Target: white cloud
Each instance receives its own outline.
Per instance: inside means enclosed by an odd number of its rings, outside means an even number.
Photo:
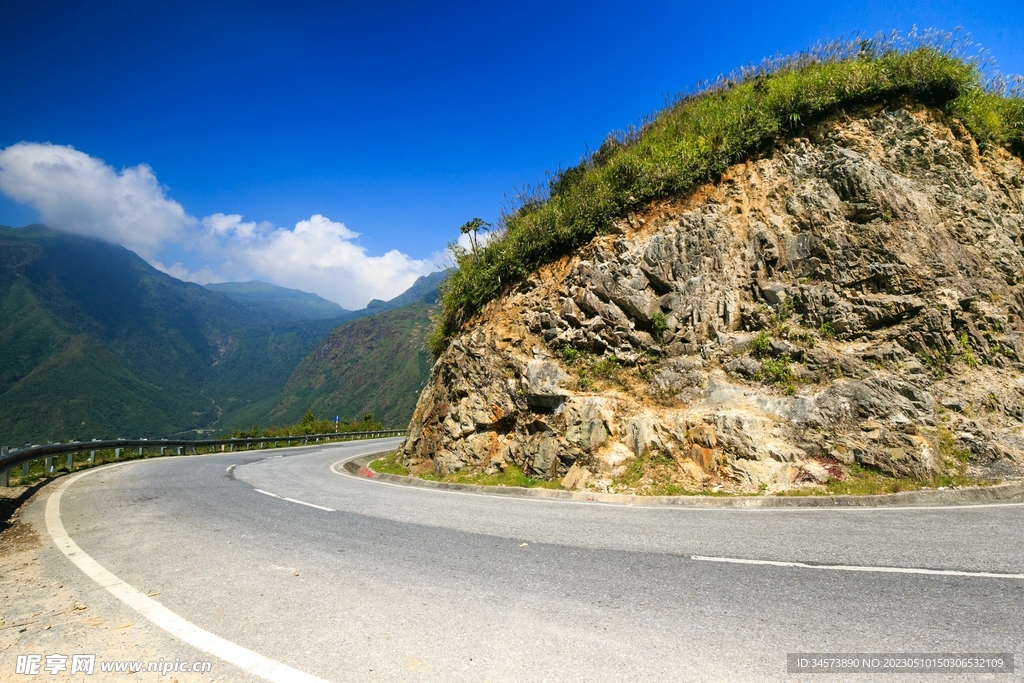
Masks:
[[[216,214],[203,219],[203,227],[222,239],[219,249],[226,261],[223,270],[230,273],[248,273],[259,279],[270,280],[281,285],[313,292],[349,308],[360,308],[373,298],[390,299],[404,291],[419,277],[437,269],[433,261],[413,259],[397,250],[392,250],[380,256],[370,256],[365,248],[353,242],[360,235],[341,224],[318,214],[297,223],[293,229],[279,228],[268,231],[253,223],[244,223],[239,215]]]
[[[273,230],[274,226],[268,222],[258,224],[254,222],[242,222],[242,216],[238,214],[226,215],[222,213],[216,213],[202,219],[202,226],[208,230],[211,235],[218,237],[231,237],[249,239]]]
[[[288,229],[265,222],[245,221],[240,214],[215,213],[199,220],[187,214],[183,207],[166,196],[150,166],[143,164],[118,171],[103,162],[69,146],[23,142],[0,150],[0,190],[20,202],[32,205],[39,211],[42,221],[51,227],[116,242],[134,250],[159,269],[175,277],[201,283],[257,279],[316,293],[349,309],[361,308],[372,298],[390,299],[407,289],[419,277],[440,268],[437,259],[416,260],[395,249],[376,257],[356,242],[360,234],[318,213]],[[174,263],[168,267],[159,259],[170,249]],[[182,262],[182,251],[192,252],[195,263]]]
[[[0,150],[0,190],[19,202],[29,204],[38,210],[44,223],[55,228],[119,243],[150,259],[164,242],[181,238],[194,221],[177,202],[166,198],[151,168],[143,164],[117,171],[103,162],[69,146],[22,142]]]

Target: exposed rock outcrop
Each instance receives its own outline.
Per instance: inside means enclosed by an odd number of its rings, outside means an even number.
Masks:
[[[867,465],[891,474],[924,478],[967,462],[975,475],[1018,477],[1024,464],[1024,248],[1024,177],[1021,160],[998,148],[981,153],[964,127],[935,111],[911,106],[838,116],[728,172],[684,201],[656,204],[563,260],[546,266],[486,308],[443,352],[418,403],[402,452],[413,471],[451,472],[466,467],[492,472],[511,463],[536,476],[565,479],[566,487],[614,487],[637,457],[659,458],[673,478],[697,486],[751,490],[827,482],[832,466]]]

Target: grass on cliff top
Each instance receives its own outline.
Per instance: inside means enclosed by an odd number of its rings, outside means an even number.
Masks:
[[[545,187],[521,195],[518,209],[502,216],[497,233],[489,242],[469,251],[452,244],[457,266],[441,291],[442,312],[430,344],[436,357],[453,334],[491,300],[541,266],[573,251],[609,229],[613,222],[656,200],[683,196],[701,183],[712,181],[732,165],[770,148],[774,141],[841,110],[864,105],[908,101],[939,107],[962,121],[982,146],[1001,145],[1018,154],[1024,153],[1024,101],[1020,79],[985,78],[979,59],[962,57],[966,44],[949,33],[928,32],[923,33],[825,44],[796,55],[773,59],[713,82],[671,104],[638,129],[610,135],[600,148],[577,166],[556,172]]]

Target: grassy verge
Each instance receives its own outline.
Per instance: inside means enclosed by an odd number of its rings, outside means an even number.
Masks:
[[[421,474],[419,478],[430,481],[452,483],[488,486],[560,489],[560,482],[534,479],[526,475],[517,467],[509,464],[504,471],[491,475],[478,473],[458,472],[442,476],[432,473]],[[369,463],[369,468],[375,472],[395,475],[410,476],[409,470],[401,464],[401,456],[397,450]]]
[[[509,464],[504,471],[491,475],[486,474],[457,472],[442,476],[431,473],[421,475],[421,478],[432,481],[488,486],[557,489],[561,488],[559,481],[551,481],[534,479],[526,475],[517,467]]]
[[[401,457],[398,451],[393,451],[371,462],[368,467],[373,471],[379,473],[406,476],[410,474],[409,470],[401,464]]]
[[[448,339],[485,304],[538,268],[574,250],[610,228],[613,222],[656,200],[683,196],[701,183],[711,181],[731,166],[769,148],[779,139],[841,110],[871,104],[910,101],[938,107],[962,120],[981,145],[1002,145],[1020,155],[1024,150],[1024,107],[1020,82],[985,81],[976,60],[962,58],[950,34],[927,34],[828,44],[797,55],[766,62],[730,78],[723,78],[667,107],[638,130],[609,136],[599,149],[575,167],[556,173],[546,187],[522,198],[519,208],[501,219],[496,237],[468,251],[453,244],[457,267],[441,290],[442,313],[431,342],[432,353],[439,355]]]
[[[312,411],[307,411],[301,422],[286,426],[263,428],[256,425],[247,430],[235,430],[231,436],[235,438],[262,438],[280,436],[298,436],[329,433],[337,431],[337,433],[371,431],[383,431],[387,428],[371,414],[367,413],[358,421],[348,420],[342,420],[336,424],[333,420],[316,418]]]
[[[889,476],[874,469],[855,464],[843,470],[840,478],[835,478],[822,487],[801,487],[774,494],[783,496],[878,495],[926,489],[992,485],[998,482],[975,480],[963,474],[944,474],[925,480]],[[631,462],[622,476],[614,482],[614,492],[644,496],[688,496],[733,497],[759,496],[765,493],[742,493],[730,490],[716,490],[705,488],[693,482],[681,482],[674,479],[677,469],[675,460],[667,455],[651,451]],[[559,482],[534,479],[526,475],[517,467],[510,465],[502,473],[490,475],[459,472],[441,476],[431,473],[419,477],[431,481],[489,486],[560,489]],[[368,467],[376,473],[410,476],[409,470],[401,464],[401,456],[397,450],[371,462]]]
[[[874,469],[854,464],[848,469],[843,479],[830,481],[822,488],[801,488],[783,492],[777,495],[790,496],[829,495],[879,495],[928,489],[994,485],[999,482],[972,479],[964,474],[944,474],[923,480],[904,477],[893,477],[882,473]]]

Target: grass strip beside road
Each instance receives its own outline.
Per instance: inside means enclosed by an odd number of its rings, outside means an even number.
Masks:
[[[802,486],[780,492],[742,492],[687,487],[677,483],[641,484],[637,481],[629,482],[631,471],[615,483],[611,493],[642,496],[745,497],[775,496],[783,497],[834,496],[871,496],[923,490],[947,490],[993,486],[1004,482],[972,479],[964,475],[941,475],[923,481],[905,477],[893,477],[868,467],[854,465],[825,484]],[[500,473],[490,474],[458,472],[441,475],[431,472],[415,476],[402,464],[400,451],[392,451],[370,462],[368,466],[373,472],[437,482],[499,487],[541,488],[557,490],[562,488],[559,482],[535,479],[525,475],[517,466],[509,465]]]
[[[458,472],[441,475],[432,472],[419,475],[418,478],[429,481],[485,486],[560,489],[560,482],[535,479],[524,474],[521,469],[513,465],[507,465],[502,471],[492,474]],[[401,462],[401,457],[398,450],[384,455],[368,464],[371,470],[378,473],[402,476],[414,476]]]

